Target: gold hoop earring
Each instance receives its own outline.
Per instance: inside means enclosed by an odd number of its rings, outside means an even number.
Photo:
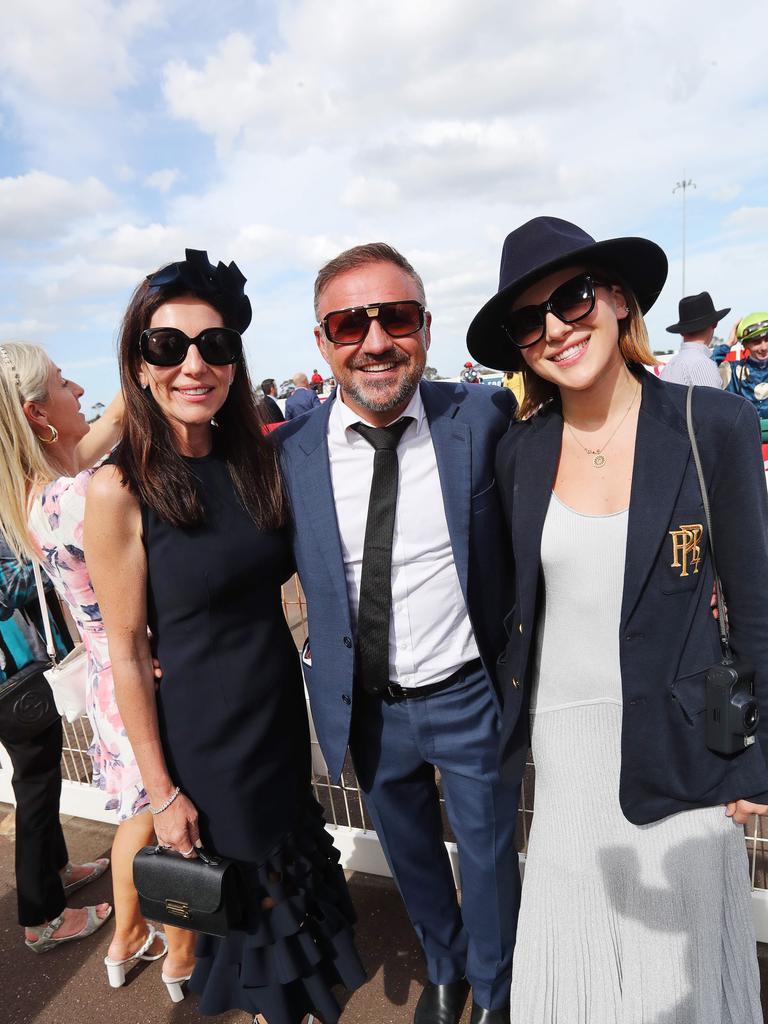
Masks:
[[[59,435],[58,431],[53,424],[48,424],[51,434],[50,438],[47,439],[39,435],[40,442],[46,444],[51,444],[55,443],[58,439]]]

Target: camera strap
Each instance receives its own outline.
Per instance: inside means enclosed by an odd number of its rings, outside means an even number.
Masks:
[[[686,407],[686,413],[687,427],[699,483],[709,537],[709,542],[715,582],[715,588],[718,612],[718,625],[723,656],[727,659],[731,658],[726,608],[721,583],[716,564],[714,537],[712,527],[709,499],[694,429],[692,407],[694,385],[689,385],[687,392]]]

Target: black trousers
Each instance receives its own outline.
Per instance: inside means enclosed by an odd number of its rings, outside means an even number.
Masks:
[[[60,764],[63,738],[61,721],[57,719],[50,727],[37,736],[20,743],[8,743],[0,736],[13,766],[12,783],[17,802],[15,821],[15,866],[19,924],[26,927],[38,925],[59,915],[65,907],[65,896],[59,872],[68,862],[68,854],[59,818],[59,804],[62,784]]]

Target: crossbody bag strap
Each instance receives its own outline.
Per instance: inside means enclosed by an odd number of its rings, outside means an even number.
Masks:
[[[47,604],[45,600],[43,583],[40,566],[37,559],[33,559],[33,570],[45,637],[47,654],[55,666],[57,659],[50,623]]]
[[[717,569],[715,551],[715,546],[708,494],[694,428],[692,410],[692,405],[694,385],[689,385],[687,392],[686,405],[686,415],[687,427],[695,465],[697,473],[708,531],[711,556],[714,571],[716,596],[718,612],[718,625],[721,645],[724,657],[731,658],[727,617],[721,582]]]

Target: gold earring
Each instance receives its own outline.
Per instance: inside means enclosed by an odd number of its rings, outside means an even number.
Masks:
[[[50,438],[47,439],[41,436],[39,438],[40,442],[46,444],[51,444],[55,443],[58,439],[59,435],[58,431],[53,424],[48,424],[51,434]]]

